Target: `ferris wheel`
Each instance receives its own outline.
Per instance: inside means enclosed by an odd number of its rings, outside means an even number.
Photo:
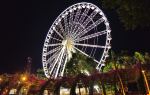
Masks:
[[[111,31],[108,20],[107,19],[104,13],[95,5],[91,3],[83,2],[72,5],[72,6],[69,7],[60,14],[54,22],[50,28],[46,37],[43,48],[43,52],[42,57],[43,67],[45,74],[47,78],[56,78],[61,77],[63,76],[66,64],[72,57],[73,52],[74,53],[79,52],[86,56],[92,58],[96,63],[97,61],[97,65],[96,69],[100,70],[102,66],[104,66],[105,59],[108,57],[108,52],[111,47],[110,45],[111,37],[110,33]]]

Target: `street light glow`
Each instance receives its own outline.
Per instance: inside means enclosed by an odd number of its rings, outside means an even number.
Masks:
[[[27,80],[27,77],[26,76],[22,76],[21,79],[23,82]]]
[[[0,76],[0,81],[2,81],[2,78]]]
[[[146,73],[144,72],[146,71],[142,70],[143,73]]]

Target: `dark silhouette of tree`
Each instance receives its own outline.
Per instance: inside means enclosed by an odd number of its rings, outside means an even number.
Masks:
[[[135,28],[142,27],[142,28],[145,27],[149,27],[150,25],[150,16],[149,18],[150,13],[150,9],[149,4],[150,6],[150,0],[103,0],[102,2],[102,6],[103,4],[104,8],[109,9],[116,10],[117,13],[121,22],[123,23],[125,28],[128,30],[134,30]]]

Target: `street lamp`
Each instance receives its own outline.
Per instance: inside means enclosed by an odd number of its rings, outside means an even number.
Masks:
[[[25,75],[24,75],[21,77],[21,81],[24,82],[27,80],[27,76]]]
[[[0,77],[0,84],[3,80],[2,77]]]
[[[1,83],[2,79],[0,76],[0,81]]]
[[[22,77],[22,81],[26,81],[26,77],[24,77],[26,76]]]

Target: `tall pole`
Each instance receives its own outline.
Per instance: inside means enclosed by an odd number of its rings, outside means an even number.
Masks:
[[[121,91],[123,95],[126,95],[125,92],[122,80],[118,72],[118,69],[115,62],[115,70],[117,71],[117,75],[119,79],[121,87]]]
[[[142,69],[142,74],[143,74],[146,87],[148,95],[150,95],[150,91],[148,81],[146,77],[145,71],[143,70]]]
[[[117,70],[117,73],[120,83],[122,91],[122,94],[125,95],[126,95],[125,92],[122,80]]]

